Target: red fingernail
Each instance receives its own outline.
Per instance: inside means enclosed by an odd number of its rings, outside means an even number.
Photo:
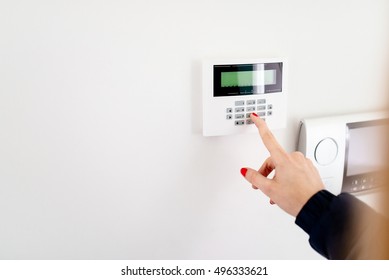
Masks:
[[[273,205],[275,204],[275,202],[271,200],[270,199],[270,204]]]
[[[251,113],[256,117],[257,117],[259,116],[255,113]]]
[[[241,168],[240,173],[241,171],[241,173],[245,178],[245,176],[247,172],[247,168]]]

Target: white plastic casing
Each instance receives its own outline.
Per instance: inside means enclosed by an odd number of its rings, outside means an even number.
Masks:
[[[287,64],[285,59],[279,59],[274,58],[270,59],[255,59],[233,60],[209,60],[203,61],[203,136],[219,136],[223,135],[247,133],[257,131],[254,124],[237,126],[234,118],[226,120],[226,108],[233,108],[236,101],[241,101],[254,100],[265,99],[265,106],[272,105],[272,116],[266,115],[264,117],[270,129],[277,129],[286,127],[287,105]],[[278,63],[283,62],[282,71],[282,92],[248,95],[221,97],[214,97],[213,91],[214,85],[214,77],[213,73],[214,69],[214,65],[251,64],[264,63]],[[235,111],[231,114],[235,115]],[[244,112],[245,115],[249,112]]]
[[[303,153],[306,157],[310,159],[318,170],[323,181],[327,189],[333,193],[338,195],[342,190],[345,163],[347,132],[347,124],[384,119],[388,119],[388,114],[384,112],[375,112],[369,113],[346,115],[321,118],[305,119],[301,121],[298,145],[298,150]]]

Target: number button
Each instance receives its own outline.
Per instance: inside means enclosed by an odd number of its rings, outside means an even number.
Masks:
[[[257,102],[257,104],[265,104],[266,103],[266,99],[258,99]]]
[[[264,112],[258,112],[258,114],[257,112],[258,116],[262,117],[266,115],[266,113]]]
[[[260,105],[262,106],[257,106],[257,110],[259,111],[264,110],[266,110],[266,106],[264,105]]]

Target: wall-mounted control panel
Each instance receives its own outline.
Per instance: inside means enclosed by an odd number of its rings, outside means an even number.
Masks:
[[[284,128],[286,125],[286,109],[287,98],[286,83],[287,79],[286,70],[287,65],[284,59],[252,59],[248,60],[208,60],[203,62],[203,136],[216,136],[251,132],[256,131],[255,127],[249,117],[251,113],[255,113],[266,121],[270,129]]]
[[[387,162],[386,161],[386,152],[389,135],[389,114],[385,112],[368,113],[347,115],[320,118],[306,119],[302,120],[300,128],[298,148],[306,157],[310,159],[318,170],[327,189],[337,195],[341,192],[360,193],[378,188],[383,184],[382,180]]]

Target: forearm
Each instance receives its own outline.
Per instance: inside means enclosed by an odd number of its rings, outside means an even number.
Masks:
[[[375,242],[374,236],[378,234],[382,227],[383,218],[369,207],[365,204],[350,194],[344,193],[336,196],[324,190],[318,192],[310,198],[296,217],[296,224],[309,234],[309,241],[312,247],[320,254],[329,259],[340,259],[383,258],[377,253],[373,253],[368,255],[364,252],[372,252],[371,247],[377,247],[378,249],[379,244],[371,244]],[[369,250],[366,250],[369,245]]]

